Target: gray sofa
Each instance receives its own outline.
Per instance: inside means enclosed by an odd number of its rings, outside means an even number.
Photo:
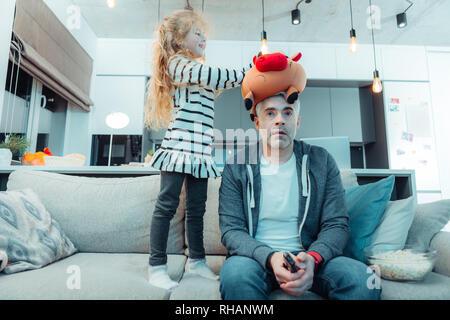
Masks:
[[[11,173],[7,186],[8,190],[32,188],[78,250],[76,254],[50,264],[42,268],[8,275],[0,272],[0,299],[168,299],[177,300],[220,299],[219,282],[183,273],[188,253],[186,247],[184,217],[185,208],[184,191],[180,198],[180,204],[176,215],[171,224],[168,246],[168,257],[169,273],[172,278],[180,282],[179,288],[171,292],[148,285],[147,278],[150,222],[159,189],[159,175],[130,178],[97,178],[72,176],[32,170],[18,170]],[[432,239],[431,246],[439,252],[439,258],[433,272],[422,282],[412,283],[382,280],[382,299],[450,299],[450,232],[440,232]],[[204,239],[207,256],[207,262],[214,272],[219,273],[220,268],[226,257],[226,250],[220,242],[220,231],[218,225],[218,193],[220,182],[220,178],[209,180],[208,198],[205,219]],[[270,296],[275,299],[321,299],[319,295],[309,292],[299,298],[290,296],[277,289]],[[73,288],[68,283],[72,275],[73,265],[79,270],[80,288]],[[345,185],[348,179],[343,179]]]

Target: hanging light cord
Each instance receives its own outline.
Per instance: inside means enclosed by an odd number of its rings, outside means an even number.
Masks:
[[[263,33],[265,29],[264,28],[264,0],[262,0],[262,21]]]
[[[403,13],[407,13],[406,12],[414,3],[412,1],[406,0],[410,5],[407,7]]]
[[[370,8],[370,12],[371,28],[372,38],[373,46],[374,58],[375,70],[377,70],[376,63],[376,54],[375,47],[374,36],[373,27],[372,10],[372,2],[373,1],[369,0]]]
[[[350,4],[350,8],[351,20],[351,24],[353,30],[353,23],[352,8],[352,2],[353,1],[349,0]]]

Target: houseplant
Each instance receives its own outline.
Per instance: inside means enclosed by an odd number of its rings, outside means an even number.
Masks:
[[[0,165],[10,165],[12,158],[13,154],[19,153],[23,153],[30,145],[29,141],[25,138],[16,134],[12,134],[6,137],[5,141],[0,143]]]
[[[149,163],[151,160],[154,153],[152,149],[150,149],[147,154],[144,161],[146,162],[144,163]]]

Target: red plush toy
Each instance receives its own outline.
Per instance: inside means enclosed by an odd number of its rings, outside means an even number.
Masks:
[[[286,92],[286,99],[289,104],[293,103],[298,99],[298,95],[303,91],[306,85],[306,74],[304,69],[298,62],[303,54],[299,53],[290,58],[279,52],[278,53],[268,54],[253,58],[254,66],[246,73],[241,86],[241,91],[247,110],[251,109],[250,116],[253,122],[255,114],[255,106],[264,99],[282,91]]]

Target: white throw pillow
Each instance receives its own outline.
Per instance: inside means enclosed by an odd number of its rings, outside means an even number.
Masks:
[[[353,171],[349,170],[344,170],[340,171],[342,183],[344,187],[344,188],[356,186],[360,185],[358,183],[356,174]]]
[[[0,250],[5,251],[9,261],[3,272],[9,274],[27,270],[40,268],[53,262],[71,255],[77,251],[73,244],[63,231],[59,225],[51,216],[44,206],[35,192],[30,189],[19,190],[4,192],[0,192]]]
[[[414,201],[413,196],[405,199],[393,201],[389,201],[387,205],[382,219],[372,235],[371,247],[374,251],[383,250],[401,250],[404,248],[408,233],[414,217]]]

